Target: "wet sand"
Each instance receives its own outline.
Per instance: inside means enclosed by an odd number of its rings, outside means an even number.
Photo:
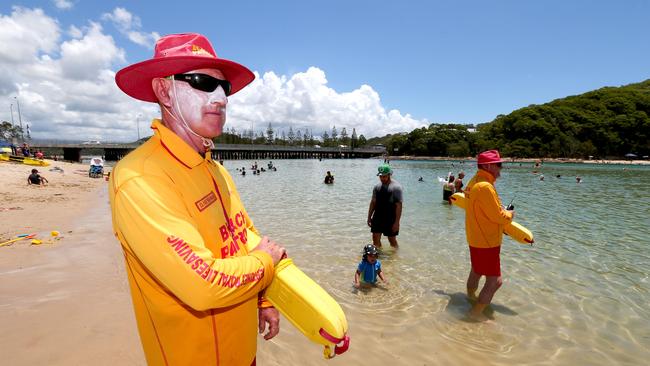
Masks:
[[[0,203],[0,238],[3,242],[18,234],[35,233],[47,242],[40,245],[30,245],[30,240],[22,240],[0,248],[0,322],[3,332],[3,339],[0,343],[1,364],[18,366],[42,364],[53,365],[145,365],[135,324],[121,251],[111,231],[106,180],[88,178],[86,165],[57,162],[53,162],[50,167],[35,167],[50,181],[46,187],[28,186],[25,180],[32,167],[9,163],[0,163],[0,185],[2,192]],[[53,229],[60,232],[60,240],[50,240],[50,233]],[[50,171],[54,166],[63,169],[63,173]]]
[[[22,240],[0,248],[0,321],[4,335],[0,346],[1,364],[16,366],[43,364],[52,365],[146,365],[134,317],[122,252],[112,232],[107,183],[104,179],[92,179],[87,176],[87,165],[51,161],[50,167],[36,167],[50,182],[45,186],[27,186],[26,178],[33,167],[10,163],[0,163],[0,185],[2,192],[0,203],[0,243],[21,234],[36,233],[45,243],[33,246],[30,240]],[[286,364],[287,350],[292,350],[290,359],[304,359],[324,362],[320,347],[308,341],[283,318],[281,335],[268,342],[259,337],[258,365]],[[309,345],[309,350],[296,351],[292,344]],[[54,240],[50,234],[54,229],[60,232],[59,240]],[[56,167],[62,169],[64,173],[49,170]]]
[[[28,186],[26,180],[33,167],[10,163],[0,163],[0,185],[2,192],[0,203],[0,243],[22,234],[34,233],[46,243],[32,246],[31,240],[22,240],[0,248],[0,321],[4,335],[0,346],[1,364],[16,366],[43,364],[52,365],[146,365],[134,317],[122,252],[112,232],[107,183],[104,179],[92,179],[87,176],[87,165],[51,161],[50,167],[35,167],[50,183],[45,186]],[[294,348],[291,344],[311,344],[284,318],[281,323],[283,336],[268,342],[259,337],[258,365],[273,365],[278,345],[285,350]],[[322,360],[321,347],[312,344],[309,353],[301,356],[311,360]],[[59,240],[54,240],[50,234],[53,229],[60,232]],[[56,167],[64,171],[49,171]]]

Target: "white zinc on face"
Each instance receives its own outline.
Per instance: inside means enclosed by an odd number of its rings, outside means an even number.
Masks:
[[[170,95],[172,98],[171,113],[173,117],[183,124],[190,133],[202,139],[204,147],[213,147],[211,139],[221,134],[226,120],[226,108],[228,99],[223,88],[219,85],[213,92],[206,92],[192,88],[189,83],[172,79],[171,82]],[[223,75],[219,70],[211,69],[200,69],[188,72],[185,74],[199,73],[206,74],[219,79],[225,79]]]

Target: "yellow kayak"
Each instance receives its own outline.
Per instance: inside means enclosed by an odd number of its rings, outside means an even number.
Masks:
[[[48,166],[51,164],[45,160],[39,159],[35,159],[35,158],[19,156],[6,154],[0,154],[0,161],[7,161],[29,165],[36,166]]]
[[[50,163],[40,159],[31,158],[29,157],[25,157],[23,161],[23,164],[29,165],[40,166],[48,166],[51,164]]]
[[[346,333],[348,328],[346,317],[338,303],[320,286],[294,265],[292,260],[287,258],[280,261],[275,269],[275,276],[272,282],[266,290],[265,297],[300,331],[313,342],[324,345],[324,358],[331,358],[346,351],[349,346],[349,337]]]
[[[532,245],[534,242],[534,238],[532,232],[523,226],[513,221],[512,223],[504,225],[504,233],[520,243]],[[453,204],[461,208],[465,209],[467,204],[467,200],[463,193],[455,193],[450,197],[452,204]]]

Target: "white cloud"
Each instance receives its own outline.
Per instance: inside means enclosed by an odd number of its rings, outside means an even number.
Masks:
[[[55,0],[53,1],[56,7],[63,10],[67,10],[72,8],[73,7],[73,3],[71,1],[65,0]]]
[[[96,71],[109,68],[114,61],[125,62],[124,51],[116,46],[111,36],[102,33],[101,25],[92,22],[86,33],[82,38],[70,40],[62,43],[61,48],[61,66],[65,77],[78,80],[85,79],[94,79],[98,76]]]
[[[70,37],[77,39],[81,38],[83,35],[83,31],[74,25],[71,25],[68,30],[68,32],[67,32]]]
[[[70,26],[68,33],[74,38],[67,40],[61,39],[62,32],[57,21],[38,9],[14,8],[11,15],[0,14],[0,44],[0,72],[3,76],[3,81],[0,85],[0,101],[5,101],[6,113],[0,113],[0,119],[11,121],[8,104],[14,104],[14,121],[18,123],[17,107],[15,97],[19,99],[23,125],[29,124],[34,138],[69,139],[96,139],[118,141],[133,141],[137,135],[135,124],[137,115],[142,114],[141,122],[159,114],[152,105],[138,102],[123,94],[115,85],[113,66],[114,62],[124,62],[124,51],[116,45],[111,36],[104,33],[97,22],[84,27]],[[147,130],[144,122],[141,131]]]
[[[385,111],[377,92],[370,86],[364,85],[350,92],[339,93],[328,86],[325,72],[316,67],[311,67],[305,72],[297,73],[290,77],[269,72],[260,77],[256,74],[257,78],[251,85],[232,97],[229,106],[229,125],[240,131],[249,129],[252,122],[255,130],[264,130],[270,122],[278,132],[284,128],[287,132],[290,125],[294,129],[310,129],[314,135],[320,136],[324,130],[330,132],[334,125],[340,131],[344,126],[350,135],[354,127],[357,133],[367,137],[407,131],[430,124],[425,120],[417,120],[396,110]]]
[[[109,20],[114,23],[117,28],[121,31],[127,31],[133,28],[141,28],[141,22],[138,16],[133,16],[128,10],[124,8],[118,7],[113,10],[113,13],[106,13],[102,15],[102,19]]]
[[[16,7],[10,15],[0,14],[0,70],[3,80],[0,84],[0,100],[7,104],[0,109],[0,120],[11,121],[8,104],[15,103],[14,96],[19,98],[23,124],[30,123],[33,138],[39,138],[114,141],[132,141],[137,138],[136,121],[140,122],[142,136],[149,135],[148,122],[160,114],[156,104],[137,101],[127,96],[118,89],[114,80],[116,65],[123,65],[126,58],[125,52],[99,23],[89,21],[87,25],[67,25],[64,33],[57,20],[38,9],[28,9]],[[265,130],[270,122],[278,133],[291,127],[295,130],[309,128],[317,137],[334,126],[340,131],[344,126],[350,135],[353,129],[367,137],[411,130],[429,123],[425,120],[417,120],[397,110],[386,110],[377,92],[370,85],[362,85],[352,91],[340,92],[329,86],[325,72],[317,67],[312,67],[305,71],[290,75],[279,75],[273,72],[266,72],[246,88],[230,98],[227,127],[234,127],[240,132],[253,126],[257,132]],[[124,24],[135,24],[134,16],[112,12]]]
[[[42,9],[28,9],[20,7],[13,7],[13,13],[8,16],[0,14],[0,45],[0,62],[19,65],[26,59],[33,57],[41,52],[50,52],[55,51],[58,46],[57,41],[60,35],[60,30],[57,21],[45,15]]]
[[[142,46],[152,49],[156,41],[160,38],[160,34],[156,32],[146,33],[134,31],[129,31],[126,35],[131,41]]]
[[[156,41],[161,36],[156,32],[145,33],[140,30],[142,26],[140,18],[134,15],[124,8],[116,7],[112,13],[106,13],[102,15],[102,19],[112,22],[118,30],[130,40],[135,43],[146,47],[152,49]]]

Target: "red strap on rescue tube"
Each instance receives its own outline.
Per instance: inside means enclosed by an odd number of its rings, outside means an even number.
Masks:
[[[335,354],[341,354],[347,351],[349,347],[350,339],[348,335],[344,335],[344,337],[340,339],[333,336],[328,333],[322,328],[320,328],[319,333],[322,337],[336,345],[335,346]],[[341,342],[343,342],[344,343],[340,346],[337,344]]]

